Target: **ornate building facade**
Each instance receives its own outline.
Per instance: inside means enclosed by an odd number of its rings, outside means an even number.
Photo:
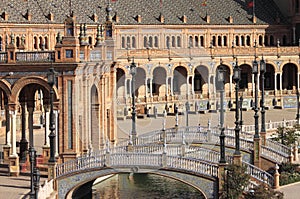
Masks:
[[[131,116],[132,92],[134,92],[138,115],[156,115],[166,109],[170,113],[174,113],[174,107],[178,106],[180,111],[187,100],[191,106],[191,111],[209,111],[218,109],[218,86],[216,82],[216,71],[221,65],[226,67],[225,90],[225,107],[230,108],[234,100],[233,65],[238,64],[241,69],[241,78],[239,94],[244,96],[244,108],[251,108],[251,101],[254,95],[254,77],[252,73],[252,62],[264,59],[266,63],[265,82],[266,106],[281,108],[295,107],[296,92],[299,88],[299,31],[299,1],[291,0],[279,9],[283,1],[261,0],[255,2],[255,6],[250,6],[247,0],[234,1],[230,0],[208,2],[204,5],[202,1],[152,0],[142,1],[130,0],[113,2],[89,0],[84,3],[75,0],[39,1],[12,0],[1,4],[0,33],[0,77],[2,133],[4,140],[4,160],[9,163],[11,174],[19,174],[19,162],[25,162],[27,147],[34,147],[38,141],[34,135],[34,129],[37,125],[44,124],[43,156],[46,163],[50,153],[49,129],[50,117],[49,109],[51,88],[47,82],[48,69],[53,67],[57,73],[54,88],[55,152],[59,161],[64,162],[74,158],[80,154],[90,152],[102,148],[108,143],[116,143],[116,120]],[[130,63],[136,62],[135,91],[131,91]]]

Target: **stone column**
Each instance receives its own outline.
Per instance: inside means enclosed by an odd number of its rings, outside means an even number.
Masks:
[[[150,79],[150,97],[153,97],[152,89],[153,91],[152,85],[153,87],[152,83],[153,79],[150,78],[149,81]]]
[[[45,117],[45,130],[43,151],[43,162],[46,163],[48,162],[50,156],[50,152],[49,137],[50,118],[49,107],[48,105],[44,105]]]
[[[225,185],[226,175],[225,169],[227,165],[226,163],[219,163],[219,170],[218,174],[219,184],[219,196],[221,196],[223,192],[223,191],[227,191],[225,190],[224,189],[224,183]]]
[[[274,76],[274,92],[276,96],[277,93],[277,74],[279,73],[275,73]]]
[[[28,141],[26,139],[26,106],[25,102],[21,102],[21,108],[22,112],[21,114],[22,120],[21,118],[22,130],[22,137],[20,141],[20,160],[21,162],[25,162],[26,160],[26,152],[28,149]]]
[[[168,89],[168,77],[166,77],[165,82],[166,86],[165,87],[165,96],[169,96]]]
[[[254,138],[254,145],[253,154],[254,152],[253,157],[253,163],[256,167],[261,168],[261,140],[258,136],[258,138]]]
[[[10,125],[11,123],[10,118],[11,120],[10,116],[9,107],[7,104],[5,107],[6,129],[6,135],[5,140],[6,138],[5,146],[3,146],[3,150],[4,154],[3,153],[4,163],[9,163],[9,159],[11,146],[11,138]]]
[[[256,95],[255,94],[254,80],[254,74],[252,74],[252,96]]]
[[[173,78],[175,77],[170,77],[170,82],[171,92],[171,96],[175,95],[174,94],[173,89],[174,91],[173,86]]]
[[[54,114],[55,128],[56,139],[55,150],[55,157],[58,157],[59,153],[59,125],[58,127],[59,115],[58,110],[54,110]]]
[[[28,121],[29,137],[29,147],[34,147],[33,131],[33,110],[34,108],[30,106],[29,108],[29,106],[27,107],[28,113]]]
[[[19,169],[19,158],[16,149],[16,112],[17,111],[14,110],[10,111],[11,123],[11,147],[12,145],[11,153],[9,157],[9,174],[12,176],[18,176],[20,172]]]

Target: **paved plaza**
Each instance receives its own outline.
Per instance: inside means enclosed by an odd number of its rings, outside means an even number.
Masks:
[[[1,171],[0,176],[0,186],[1,198],[17,199],[22,198],[27,198],[29,192],[30,180],[29,176],[9,177]],[[157,118],[153,118],[137,119],[137,131],[138,135],[154,130],[161,129],[163,122],[162,116]],[[213,126],[217,125],[219,121],[219,113],[207,113],[205,114],[189,114],[188,118],[190,118],[188,122],[190,126],[195,126],[199,124],[206,126],[209,120]],[[296,113],[296,109],[287,109],[283,110],[279,109],[272,110],[266,110],[266,121],[270,121],[290,120],[295,119]],[[117,135],[120,140],[128,138],[128,134],[131,129],[131,119],[124,120],[118,120],[117,123],[118,126]],[[300,188],[300,184],[295,184],[280,188],[284,193],[286,199],[295,199],[299,197],[292,195]],[[225,126],[234,127],[235,115],[235,111],[227,111],[224,116],[225,122]],[[245,125],[254,124],[254,114],[253,110],[243,111],[243,120]],[[167,116],[166,123],[166,128],[174,127],[175,123],[175,116]],[[180,115],[178,120],[179,126],[184,126],[186,123],[186,115]],[[38,140],[40,139],[43,140],[43,130],[38,130],[40,131],[35,131],[35,139]],[[36,141],[38,150],[43,145],[43,141]],[[259,122],[261,122],[261,117],[259,117]],[[45,179],[40,180],[44,181]]]

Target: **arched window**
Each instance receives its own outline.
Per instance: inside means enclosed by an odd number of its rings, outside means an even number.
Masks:
[[[245,37],[243,36],[241,36],[241,46],[245,46]]]
[[[215,46],[216,46],[216,36],[212,36],[212,45]]]
[[[93,40],[91,36],[90,35],[88,39],[89,41],[89,45],[92,45],[93,44]]]
[[[156,35],[154,38],[154,47],[156,48],[160,47],[158,45],[159,41],[158,43],[158,37]]]
[[[132,48],[136,48],[136,40],[134,36],[132,36]]]
[[[240,43],[239,36],[235,36],[235,44],[236,46],[240,46]]]
[[[16,38],[16,47],[19,48],[20,46],[20,39],[18,35]]]
[[[149,38],[149,45],[148,43],[149,46],[148,47],[152,48],[153,46],[153,39],[151,35]]]
[[[131,47],[131,43],[130,36],[127,36],[126,38],[126,42],[128,46],[129,49]]]
[[[199,47],[199,37],[197,36],[195,36],[195,47]]]
[[[250,35],[246,36],[246,45],[249,46],[250,46],[250,36],[248,36]]]
[[[166,38],[166,47],[169,48],[170,48],[170,37],[168,35]]]
[[[188,45],[189,47],[193,47],[193,36],[189,36],[189,41]]]
[[[121,39],[121,46],[122,48],[126,48],[125,43],[125,38],[123,36]]]
[[[148,40],[146,36],[144,36],[144,48],[147,48],[148,46]]]
[[[175,36],[172,36],[172,47],[176,47],[176,43]]]
[[[179,36],[177,36],[177,46],[180,47],[181,47],[181,37]]]
[[[228,36],[223,36],[223,44],[224,46],[228,46],[227,37]]]
[[[263,44],[263,38],[261,34],[259,37],[259,46],[262,46]]]
[[[48,37],[45,37],[45,49],[49,49],[49,42]]]
[[[0,51],[3,51],[3,40],[1,36],[0,39]]]
[[[35,35],[34,39],[33,44],[34,42],[34,49],[38,49],[38,39]]]
[[[202,36],[200,36],[200,46],[202,46],[203,48],[204,44],[204,37]]]
[[[220,36],[218,36],[218,46],[222,46],[222,37]]]

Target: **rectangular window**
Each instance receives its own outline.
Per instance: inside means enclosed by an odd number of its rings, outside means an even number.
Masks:
[[[73,132],[72,125],[73,127],[72,122],[73,124],[72,115],[72,81],[70,80],[68,80],[67,83],[68,102],[67,101],[68,105],[68,109],[67,113],[68,121],[68,147],[69,149],[73,149],[73,134],[72,134]]]
[[[66,52],[66,58],[73,58],[73,50],[71,49],[67,49]]]

